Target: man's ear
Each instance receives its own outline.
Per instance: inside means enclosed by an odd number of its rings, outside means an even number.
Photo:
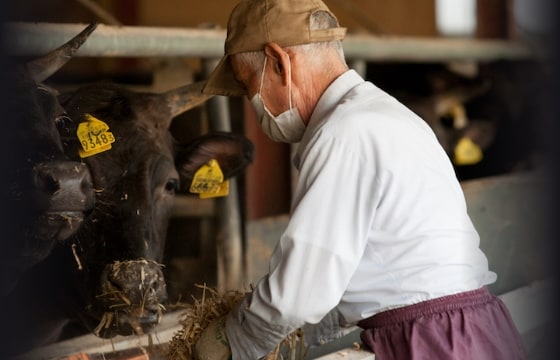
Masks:
[[[274,67],[282,78],[282,83],[285,87],[290,80],[291,75],[289,70],[291,69],[290,58],[287,52],[281,47],[276,43],[270,42],[265,45],[264,51],[266,56],[267,56],[271,59],[273,59]]]

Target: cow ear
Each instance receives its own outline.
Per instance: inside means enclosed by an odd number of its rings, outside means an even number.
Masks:
[[[188,144],[181,147],[176,155],[175,164],[178,171],[184,184],[190,184],[195,173],[198,169],[212,159],[216,160],[225,178],[236,176],[243,172],[251,162],[253,158],[254,147],[251,141],[242,135],[224,132],[214,132],[197,137]]]

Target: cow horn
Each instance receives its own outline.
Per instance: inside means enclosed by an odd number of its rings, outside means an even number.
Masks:
[[[48,78],[61,68],[65,64],[69,61],[74,54],[87,39],[97,26],[96,22],[89,25],[77,35],[63,45],[40,58],[27,63],[27,68],[32,79],[33,79],[38,83],[42,82]]]
[[[162,94],[163,95],[171,113],[171,117],[174,117],[183,113],[203,103],[210,98],[214,96],[212,95],[202,93],[202,89],[206,82],[204,81],[200,81],[176,88],[168,91]]]

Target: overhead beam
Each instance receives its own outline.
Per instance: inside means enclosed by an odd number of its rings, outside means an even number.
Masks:
[[[215,29],[127,26],[112,26],[100,24],[88,40],[78,51],[75,56],[82,57],[189,57],[216,58],[222,56],[226,34],[225,30]],[[344,49],[348,59],[360,59],[370,61],[398,61],[421,62],[454,61],[488,61],[506,59],[520,59],[533,57],[531,50],[522,44],[498,40],[480,40],[468,38],[429,38],[358,35],[349,34],[343,42]],[[66,42],[86,26],[85,24],[28,23],[15,22],[2,24],[0,31],[4,38],[5,45],[4,54],[19,56],[37,56],[42,55]]]

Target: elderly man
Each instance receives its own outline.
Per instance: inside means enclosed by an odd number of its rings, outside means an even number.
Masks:
[[[464,197],[449,160],[429,126],[406,107],[346,66],[341,44],[345,30],[321,0],[250,0],[239,3],[230,14],[224,57],[210,77],[204,92],[230,96],[247,96],[253,105],[264,133],[277,142],[300,143],[293,162],[300,173],[292,202],[290,220],[271,257],[269,274],[260,280],[234,311],[213,323],[206,329],[196,347],[198,359],[220,360],[261,359],[294,330],[302,326],[311,345],[338,338],[350,326],[360,326],[363,343],[380,359],[523,359],[525,354],[520,337],[504,304],[485,288],[497,278],[488,268],[487,258],[479,248],[479,237],[467,213]]]

